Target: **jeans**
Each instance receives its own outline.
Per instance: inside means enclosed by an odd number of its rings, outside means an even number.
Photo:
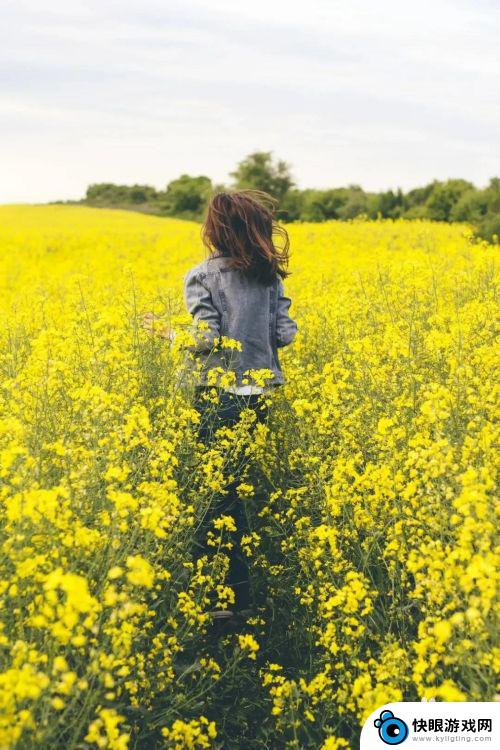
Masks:
[[[220,495],[213,499],[212,504],[198,530],[196,541],[200,555],[208,553],[210,549],[206,542],[206,536],[213,519],[221,515],[232,515],[237,530],[231,534],[232,549],[228,552],[229,564],[227,583],[235,592],[235,607],[240,610],[248,608],[250,604],[250,587],[249,572],[246,558],[241,548],[241,538],[249,532],[248,524],[243,501],[238,497],[237,488],[242,479],[238,474],[243,467],[240,462],[236,471],[232,466],[233,481],[226,484],[226,494]],[[214,440],[216,430],[223,426],[232,427],[238,422],[241,411],[246,408],[252,409],[256,415],[256,422],[264,422],[268,415],[268,409],[264,402],[264,397],[257,395],[238,395],[218,389],[218,402],[215,404],[204,398],[206,393],[215,390],[207,386],[199,386],[195,392],[194,406],[201,418],[198,430],[199,439],[207,446]]]

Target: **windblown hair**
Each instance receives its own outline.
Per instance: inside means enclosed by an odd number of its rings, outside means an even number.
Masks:
[[[231,259],[231,266],[266,284],[272,283],[277,274],[284,279],[288,274],[287,268],[289,256],[289,238],[285,229],[277,224],[275,217],[277,201],[265,192],[254,190],[241,190],[230,193],[222,192],[214,194],[210,201],[206,218],[202,230],[202,239],[205,245],[213,255],[221,255]]]

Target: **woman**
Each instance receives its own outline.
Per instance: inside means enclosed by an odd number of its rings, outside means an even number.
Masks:
[[[265,371],[271,387],[282,384],[284,380],[278,356],[278,348],[291,343],[297,331],[297,325],[289,316],[290,299],[284,296],[282,279],[288,275],[287,269],[289,241],[286,231],[275,223],[273,216],[274,201],[267,194],[257,191],[239,191],[231,194],[222,192],[215,194],[210,202],[202,233],[203,241],[210,253],[209,258],[189,271],[184,278],[184,295],[187,308],[196,322],[204,326],[206,330],[197,334],[194,350],[202,362],[200,388],[207,387],[207,371],[216,368],[233,375],[235,385],[223,387],[224,407],[239,407],[243,402],[234,396],[255,396],[265,390],[259,377],[250,371]],[[215,346],[221,336],[240,343],[240,350]],[[282,247],[278,248],[274,238],[280,238]],[[256,399],[250,399],[247,403],[256,403]]]
[[[263,421],[267,414],[263,395],[285,382],[278,355],[278,349],[292,343],[297,331],[297,324],[289,316],[290,299],[284,295],[283,280],[287,275],[289,240],[285,229],[277,225],[274,218],[275,202],[270,196],[259,191],[243,190],[231,193],[219,192],[212,197],[202,231],[202,239],[209,252],[207,259],[187,272],[184,281],[184,295],[186,306],[198,326],[192,351],[201,364],[194,405],[200,414],[199,436],[205,442],[211,441],[219,427],[236,425],[243,409],[248,408],[254,411],[257,421]],[[249,589],[248,570],[238,542],[247,529],[241,501],[236,494],[237,479],[226,487],[227,492],[206,517],[203,532],[215,514],[233,515],[237,531],[230,557],[228,583],[235,591],[236,609],[245,609],[249,603]],[[217,398],[214,404],[212,384],[214,372],[221,373],[216,387]],[[240,343],[237,348],[228,343],[227,339]],[[203,551],[207,549],[203,540],[199,543]]]

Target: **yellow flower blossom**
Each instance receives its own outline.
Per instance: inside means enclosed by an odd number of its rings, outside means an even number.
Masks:
[[[0,368],[0,542],[2,565],[0,580],[0,747],[147,747],[152,741],[171,750],[233,747],[248,728],[257,747],[311,747],[334,750],[353,746],[363,720],[380,705],[397,700],[493,701],[500,654],[494,637],[498,614],[498,511],[495,505],[498,464],[498,386],[494,379],[498,358],[495,246],[473,241],[468,226],[418,220],[355,221],[290,224],[293,274],[285,280],[300,332],[292,346],[279,351],[287,383],[262,398],[269,406],[269,422],[252,427],[253,413],[246,410],[237,426],[221,429],[208,447],[198,439],[199,416],[192,399],[199,364],[189,348],[209,327],[193,325],[182,300],[182,276],[203,257],[197,223],[73,205],[0,206]],[[235,605],[229,557],[240,535],[258,610],[215,641],[216,612]],[[235,372],[221,367],[210,370],[207,404],[217,405],[219,387],[235,385]],[[150,334],[139,324],[147,311],[177,333],[173,342]],[[237,519],[217,512],[229,482],[237,489]],[[216,344],[229,363],[241,345],[221,333]],[[269,371],[245,372],[246,383],[269,384]],[[222,719],[207,712],[227,700]],[[256,678],[257,654],[261,687],[247,699]],[[208,716],[197,715],[203,702]],[[231,696],[247,696],[233,705]]]

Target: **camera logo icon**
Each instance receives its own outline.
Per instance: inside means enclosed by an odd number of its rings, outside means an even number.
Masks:
[[[398,745],[402,743],[407,739],[409,731],[406,723],[402,719],[396,718],[391,710],[384,710],[374,722],[375,727],[377,727],[380,739],[385,743],[389,745]]]

